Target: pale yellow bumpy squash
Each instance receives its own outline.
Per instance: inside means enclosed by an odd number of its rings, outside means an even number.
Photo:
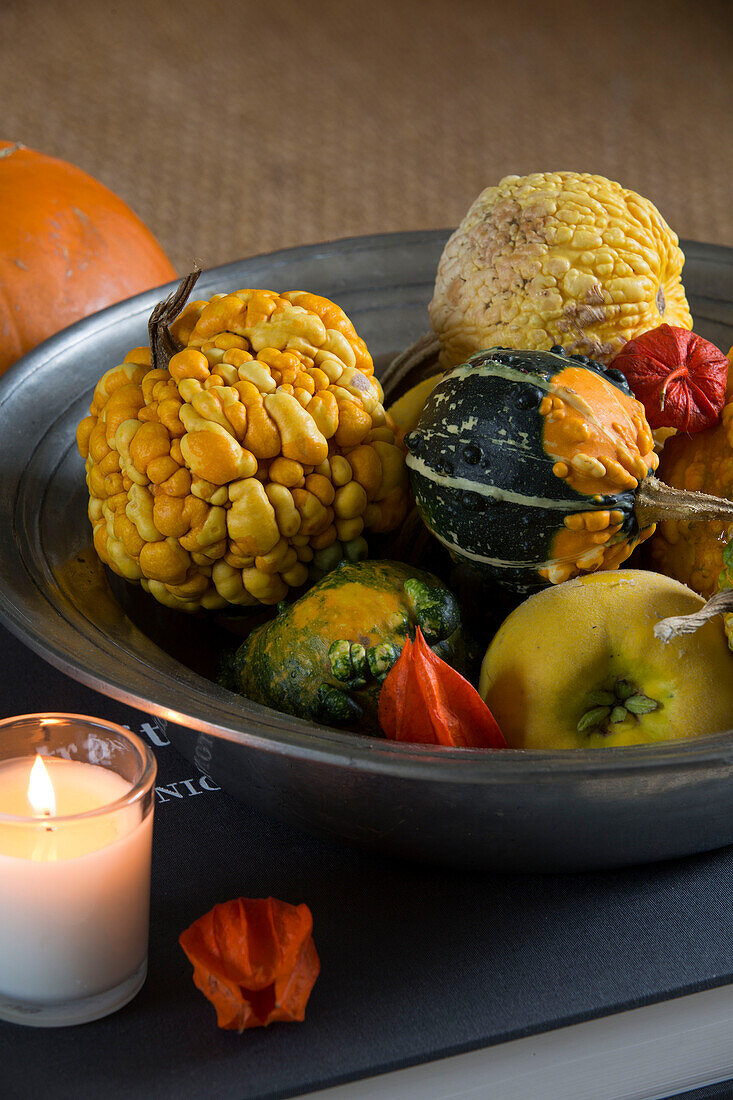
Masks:
[[[558,172],[506,177],[497,185],[482,191],[444,248],[429,309],[432,328],[439,338],[441,366],[445,369],[462,362],[479,349],[495,346],[548,351],[554,344],[607,364],[629,338],[665,323],[692,329],[692,322],[681,279],[684,257],[677,238],[651,201],[603,177],[585,173]]]

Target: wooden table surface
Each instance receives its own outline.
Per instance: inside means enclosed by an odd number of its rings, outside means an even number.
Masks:
[[[680,236],[733,245],[733,19],[730,2],[621,2],[606,6],[570,0],[505,4],[475,0],[242,0],[131,0],[101,5],[94,0],[5,0],[0,6],[2,136],[73,161],[118,192],[154,231],[178,268],[187,269],[195,256],[208,266],[274,249],[356,234],[456,225],[479,191],[509,173],[573,169],[605,174],[651,198]]]

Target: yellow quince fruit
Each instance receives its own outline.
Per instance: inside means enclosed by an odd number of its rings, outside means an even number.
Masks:
[[[632,569],[583,575],[531,596],[507,617],[489,646],[482,664],[479,690],[501,728],[509,746],[516,749],[564,749],[610,747],[694,737],[733,728],[733,660],[720,619],[709,621],[695,633],[664,642],[655,636],[654,626],[664,618],[697,612],[704,604],[702,598],[676,580],[648,571]]]

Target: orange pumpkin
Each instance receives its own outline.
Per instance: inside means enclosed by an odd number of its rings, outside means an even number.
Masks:
[[[151,233],[123,201],[95,179],[70,164],[12,143],[0,141],[0,270],[0,372],[47,337],[83,317],[123,299],[175,278],[175,270]]]

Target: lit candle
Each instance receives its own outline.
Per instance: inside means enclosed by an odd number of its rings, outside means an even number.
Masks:
[[[9,723],[37,721],[43,755],[20,755],[0,761],[0,1018],[47,1026],[83,1022],[115,1010],[131,999],[145,980],[147,954],[154,764],[149,748],[122,728],[72,716],[26,716],[0,723],[0,740],[5,738]],[[68,755],[86,755],[80,746],[94,747],[91,756],[107,765],[53,754],[53,741],[59,741],[59,726],[74,726],[70,746],[55,746]],[[133,749],[144,761],[142,782],[110,764]],[[84,724],[94,723],[91,737]]]

